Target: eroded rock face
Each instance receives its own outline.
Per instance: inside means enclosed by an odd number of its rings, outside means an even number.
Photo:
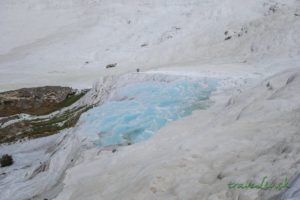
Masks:
[[[4,117],[12,115],[21,113],[25,113],[34,115],[38,115],[50,113],[58,108],[60,103],[61,103],[70,96],[74,95],[76,91],[71,88],[67,87],[53,86],[44,86],[46,87],[27,88],[11,91],[0,93],[0,117]]]

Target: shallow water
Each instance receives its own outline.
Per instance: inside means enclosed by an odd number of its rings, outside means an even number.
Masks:
[[[167,123],[191,114],[193,110],[200,109],[206,109],[209,105],[209,97],[217,86],[217,80],[210,79],[206,79],[201,81],[189,80],[179,80],[168,82],[157,82],[153,81],[131,84],[119,88],[111,95],[110,99],[103,104],[90,110],[81,116],[81,124],[79,128],[80,132],[89,138],[99,146],[104,146],[127,143],[136,143],[147,139],[151,136]]]

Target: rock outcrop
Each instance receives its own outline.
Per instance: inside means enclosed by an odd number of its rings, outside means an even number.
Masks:
[[[47,86],[43,87],[29,88],[24,88],[17,90],[0,93],[0,117],[4,117],[16,114],[23,113],[34,115],[40,115],[47,114],[56,110],[61,107],[63,102],[70,97],[75,95],[76,91],[69,87],[51,86]]]

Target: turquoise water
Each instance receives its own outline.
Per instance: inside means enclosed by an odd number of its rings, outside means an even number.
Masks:
[[[194,109],[205,109],[209,104],[208,100],[211,92],[215,90],[217,86],[217,80],[196,81],[178,80],[167,83],[165,82],[147,82],[131,84],[127,85],[116,90],[110,99],[103,104],[90,110],[86,113],[82,115],[81,120],[80,132],[91,139],[99,146],[104,146],[127,143],[136,143],[147,139],[151,136],[167,123],[191,114]]]

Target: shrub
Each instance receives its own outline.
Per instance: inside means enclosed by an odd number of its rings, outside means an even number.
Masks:
[[[7,154],[3,155],[0,159],[1,168],[2,167],[4,167],[12,165],[14,161],[13,160],[12,156]]]

